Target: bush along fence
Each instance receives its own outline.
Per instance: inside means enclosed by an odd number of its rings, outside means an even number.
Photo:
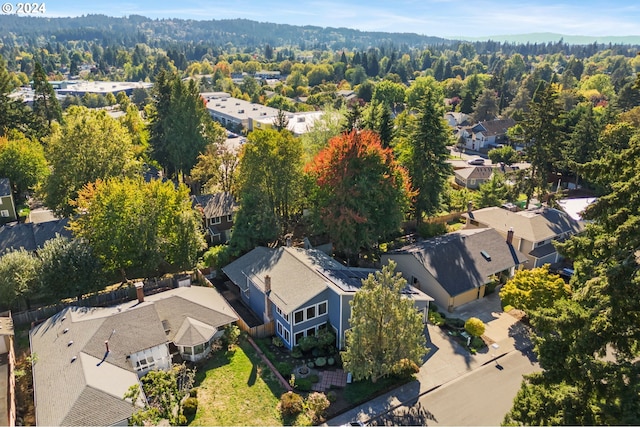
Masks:
[[[104,307],[111,306],[136,299],[136,290],[132,283],[129,286],[120,288],[106,293],[95,294],[79,300],[75,300],[37,308],[17,313],[13,313],[13,321],[16,326],[28,325],[42,321],[52,316],[67,307],[71,306],[94,307]],[[174,278],[169,278],[155,279],[143,280],[145,293],[148,295],[177,287],[177,280]]]

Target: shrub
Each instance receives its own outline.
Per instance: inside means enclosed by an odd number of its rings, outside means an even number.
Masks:
[[[272,339],[272,344],[277,347],[280,348],[281,348],[284,346],[284,342],[283,341],[280,337],[276,336],[275,335]]]
[[[480,349],[484,347],[485,346],[485,342],[479,337],[473,337],[471,340],[470,346],[475,349]]]
[[[327,327],[327,328],[322,329],[318,332],[316,336],[317,340],[317,345],[320,347],[327,347],[331,346],[331,347],[335,346],[336,340],[336,335],[332,330]]]
[[[444,323],[448,326],[455,328],[463,328],[465,324],[464,320],[457,318],[446,318]]]
[[[308,408],[314,421],[319,421],[322,417],[330,405],[330,401],[324,393],[314,392],[307,397],[306,402]]]
[[[335,391],[331,390],[329,391],[328,391],[326,395],[328,400],[331,402],[335,402],[337,399],[337,394]]]
[[[418,225],[417,232],[421,238],[429,238],[445,234],[447,232],[447,228],[445,223],[436,223],[426,222]]]
[[[194,389],[193,387],[189,392],[189,396],[195,398],[197,398],[198,390],[195,386]]]
[[[231,258],[231,252],[228,245],[218,245],[212,247],[206,251],[203,255],[203,259],[206,265],[214,269],[219,269],[225,266],[230,262]]]
[[[311,375],[307,378],[313,383],[318,383],[319,381],[319,376],[315,374]]]
[[[504,312],[508,312],[514,309],[514,307],[510,305],[505,305],[503,309]]]
[[[312,388],[312,382],[310,378],[296,378],[295,383],[297,389],[301,391],[310,391]]]
[[[315,359],[315,366],[319,367],[323,367],[326,366],[327,362],[327,359],[324,357],[319,357]]]
[[[479,319],[474,317],[470,317],[464,324],[465,331],[474,337],[478,337],[485,333],[485,326],[483,322]]]
[[[436,326],[440,326],[444,324],[445,320],[439,312],[435,311],[429,311],[428,317],[430,322],[434,325]]]
[[[240,329],[235,325],[229,325],[224,329],[223,339],[229,347],[229,345],[237,345],[240,334]]]
[[[197,398],[193,397],[189,397],[184,401],[183,406],[183,413],[186,417],[190,417],[195,416],[198,406],[198,402]]]
[[[327,364],[330,366],[333,366],[335,363],[335,359],[333,357],[329,357],[327,360]]]
[[[279,362],[275,364],[275,366],[278,371],[283,377],[287,377],[291,375],[293,371],[293,366],[291,363],[287,362]]]
[[[307,365],[310,369],[313,369],[315,366],[314,362],[308,362]]]
[[[278,405],[280,412],[284,415],[295,415],[303,411],[303,398],[299,395],[291,391],[290,391],[281,395],[280,401]]]
[[[317,345],[317,341],[316,337],[312,336],[308,336],[301,338],[298,342],[298,344],[300,348],[303,352],[307,352],[312,350]]]
[[[291,356],[295,358],[302,358],[303,355],[301,350],[299,346],[296,345],[291,351]]]

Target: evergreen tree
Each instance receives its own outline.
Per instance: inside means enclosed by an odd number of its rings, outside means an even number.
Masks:
[[[370,379],[374,383],[379,379],[394,374],[404,374],[417,371],[427,350],[422,316],[415,308],[413,301],[402,294],[407,283],[400,273],[395,272],[395,264],[392,260],[379,271],[363,280],[361,289],[356,293],[351,304],[350,330],[346,334],[346,350],[341,353],[345,369],[352,373],[356,380]]]
[[[6,67],[6,63],[0,54],[0,136],[6,136],[10,130],[14,129],[19,131],[28,136],[34,136],[34,130],[32,114],[21,100],[8,97],[14,88],[11,77]]]
[[[39,62],[36,62],[33,75],[33,87],[34,91],[33,110],[36,121],[42,124],[43,131],[42,134],[48,134],[53,120],[62,122],[62,111],[52,86],[48,81],[46,73]]]
[[[409,138],[403,140],[397,148],[400,154],[399,160],[408,168],[414,188],[418,191],[414,204],[415,217],[418,222],[422,221],[423,217],[435,214],[440,207],[442,194],[447,180],[451,173],[451,167],[447,162],[449,151],[447,147],[450,141],[450,131],[443,119],[443,111],[440,100],[433,92],[427,92],[420,104],[417,122]]]

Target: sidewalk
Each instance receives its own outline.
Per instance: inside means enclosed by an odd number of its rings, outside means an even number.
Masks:
[[[486,350],[473,355],[450,337],[439,327],[429,324],[425,330],[430,350],[422,367],[417,375],[416,380],[365,403],[330,420],[325,425],[331,426],[347,424],[352,421],[359,420],[365,423],[371,419],[386,413],[399,405],[416,403],[419,397],[449,382],[464,376],[472,371],[513,351],[523,351],[530,347],[525,327],[519,323],[515,317],[501,311],[496,293],[483,299],[465,305],[450,315],[461,318],[480,317],[486,324],[485,338],[495,343]]]

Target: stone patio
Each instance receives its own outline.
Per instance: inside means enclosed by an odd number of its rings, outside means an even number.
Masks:
[[[312,389],[313,391],[322,392],[329,390],[333,386],[343,388],[346,386],[347,380],[347,373],[341,369],[332,371],[321,371],[318,375],[321,380],[317,383],[313,384]]]

